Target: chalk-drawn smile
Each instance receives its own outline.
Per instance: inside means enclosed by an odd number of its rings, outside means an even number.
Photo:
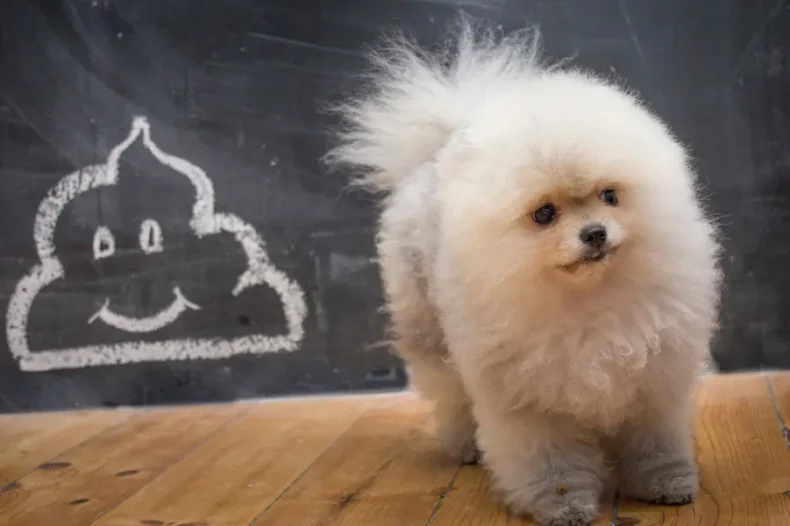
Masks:
[[[121,330],[138,333],[152,332],[162,328],[173,322],[188,309],[200,310],[199,306],[186,299],[179,287],[175,286],[173,290],[175,298],[168,307],[150,316],[140,318],[130,317],[113,312],[109,307],[110,300],[108,298],[101,308],[88,320],[89,325],[98,319],[108,325]]]

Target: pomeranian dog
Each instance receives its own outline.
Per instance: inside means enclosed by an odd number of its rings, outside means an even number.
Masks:
[[[368,88],[338,108],[346,123],[339,133],[339,144],[327,156],[329,163],[354,168],[360,184],[384,195],[377,247],[397,353],[404,359],[411,384],[434,403],[438,437],[447,453],[466,463],[480,458],[492,475],[494,485],[512,511],[531,515],[543,525],[588,525],[596,519],[605,484],[613,474],[623,495],[663,504],[689,503],[699,489],[692,440],[693,391],[708,362],[710,341],[717,324],[720,276],[717,230],[701,205],[688,155],[667,127],[632,94],[613,81],[561,64],[550,65],[541,59],[538,30],[530,29],[503,35],[463,19],[447,45],[431,54],[404,36],[393,37],[372,53],[373,67]]]

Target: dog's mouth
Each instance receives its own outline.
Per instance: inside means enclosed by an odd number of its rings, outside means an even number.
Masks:
[[[616,253],[618,247],[601,247],[603,248],[593,249],[586,252],[578,259],[570,263],[561,265],[560,268],[565,271],[572,273],[584,268],[609,259]]]

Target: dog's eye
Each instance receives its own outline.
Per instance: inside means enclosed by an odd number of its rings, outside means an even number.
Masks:
[[[601,200],[608,205],[613,206],[617,205],[618,201],[617,196],[615,190],[611,189],[605,189],[600,195]]]
[[[542,225],[546,225],[550,223],[555,219],[557,214],[556,209],[553,204],[545,204],[533,213],[533,220],[538,224]]]

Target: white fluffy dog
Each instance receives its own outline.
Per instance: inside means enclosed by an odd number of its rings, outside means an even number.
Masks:
[[[505,37],[477,29],[464,19],[457,34],[443,50],[431,54],[402,36],[390,40],[373,55],[372,87],[339,109],[347,123],[328,161],[359,168],[362,185],[385,194],[377,245],[398,354],[406,361],[411,383],[434,403],[439,439],[448,453],[468,463],[480,453],[505,501],[514,512],[531,514],[544,525],[587,525],[596,518],[604,485],[613,470],[623,494],[653,502],[676,504],[691,502],[699,487],[692,443],[693,388],[709,357],[709,342],[716,326],[720,277],[716,231],[696,197],[695,178],[685,151],[664,124],[619,86],[592,74],[540,61],[537,31],[521,31]]]

